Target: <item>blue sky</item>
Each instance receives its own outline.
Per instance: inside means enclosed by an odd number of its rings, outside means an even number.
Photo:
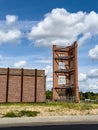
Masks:
[[[98,92],[98,6],[98,0],[89,0],[84,1],[80,0],[49,0],[51,1],[45,0],[0,0],[0,67],[25,68],[32,68],[45,69],[47,77],[47,89],[52,89],[52,45],[54,44],[66,46],[70,43],[71,45],[76,39],[78,42],[78,62],[79,68],[78,66],[79,80],[79,87],[80,91],[89,91]]]

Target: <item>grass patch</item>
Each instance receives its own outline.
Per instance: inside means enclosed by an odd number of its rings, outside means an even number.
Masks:
[[[37,114],[41,113],[37,111],[27,111],[23,110],[18,113],[20,116],[24,116],[31,117],[37,116]]]
[[[20,117],[24,116],[29,117],[33,117],[37,116],[37,114],[41,113],[37,111],[33,111],[21,110],[22,111],[17,111],[15,112],[11,111],[6,113],[3,117]]]
[[[93,105],[92,104],[84,103],[82,104],[81,105],[80,110],[88,110],[93,109]]]
[[[28,107],[26,106],[31,107],[35,106],[42,107],[52,107],[50,106],[59,107],[71,109],[79,110],[83,110],[87,109],[88,110],[92,108],[93,107],[94,108],[98,108],[98,104],[92,103],[74,103],[60,102],[47,102],[45,103],[4,103],[0,104],[0,106],[2,106],[3,108],[3,106],[7,107],[11,108],[9,107],[15,107],[13,106],[18,107]],[[2,109],[1,107],[0,109]]]
[[[97,109],[98,109],[98,103],[94,104],[96,103],[86,102],[77,103],[73,102],[69,103],[65,102],[47,102],[45,103],[6,103],[0,104],[0,111],[1,115],[0,113],[1,117],[0,115],[1,118],[3,114],[4,116],[2,117],[20,117],[25,116],[30,117],[37,116],[38,114],[41,116],[41,115],[44,116],[52,114],[57,115],[61,114],[61,116],[63,112],[65,115],[67,110],[68,111],[70,115],[71,111],[74,111],[74,109],[76,114],[76,112],[81,114],[82,113],[86,112],[86,110],[90,111],[94,109]],[[5,115],[5,113],[7,109],[7,113]],[[27,111],[27,110],[31,110],[32,111]],[[96,113],[98,113],[97,110],[96,111]],[[39,113],[38,110],[39,112],[40,110],[40,114]],[[37,111],[35,111],[36,109]]]
[[[12,111],[8,112],[2,117],[18,117],[18,115]]]

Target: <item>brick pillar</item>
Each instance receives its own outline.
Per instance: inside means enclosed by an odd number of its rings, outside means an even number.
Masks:
[[[53,86],[52,93],[53,91],[52,98],[54,100],[55,100],[59,98],[59,97],[56,91],[55,87],[59,86],[58,85],[58,77],[54,71],[57,70],[58,70],[58,65],[55,59],[56,55],[57,56],[55,52],[56,46],[57,45],[53,45]]]
[[[7,68],[7,78],[6,91],[6,104],[8,101],[8,96],[9,84],[9,70],[11,69]]]
[[[74,57],[75,55],[74,60],[74,64],[75,72],[74,77],[75,91],[76,101],[79,102],[80,101],[79,94],[78,81],[78,66],[77,53],[77,45],[78,47],[77,42],[74,42],[74,55],[75,53]]]
[[[35,69],[35,104],[37,101],[37,69]]]
[[[21,95],[20,102],[23,102],[23,75],[24,69],[22,67],[21,72]]]

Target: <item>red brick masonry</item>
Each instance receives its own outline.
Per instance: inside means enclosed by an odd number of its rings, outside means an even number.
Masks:
[[[79,97],[78,78],[78,67],[77,50],[77,42],[75,42],[70,46],[65,47],[53,45],[53,100],[74,100],[79,102],[80,98]]]
[[[20,69],[4,68],[0,68],[0,103],[11,102],[46,102],[46,93],[45,95],[46,87],[46,79],[45,72],[44,70],[40,70],[34,69],[36,70],[30,69]]]

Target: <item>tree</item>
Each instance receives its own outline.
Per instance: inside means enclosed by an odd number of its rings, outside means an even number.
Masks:
[[[46,99],[51,100],[52,100],[52,91],[51,90],[47,90],[46,93]]]
[[[88,99],[93,100],[98,99],[98,93],[90,92],[84,92],[86,93],[80,92],[80,100],[83,100]]]

